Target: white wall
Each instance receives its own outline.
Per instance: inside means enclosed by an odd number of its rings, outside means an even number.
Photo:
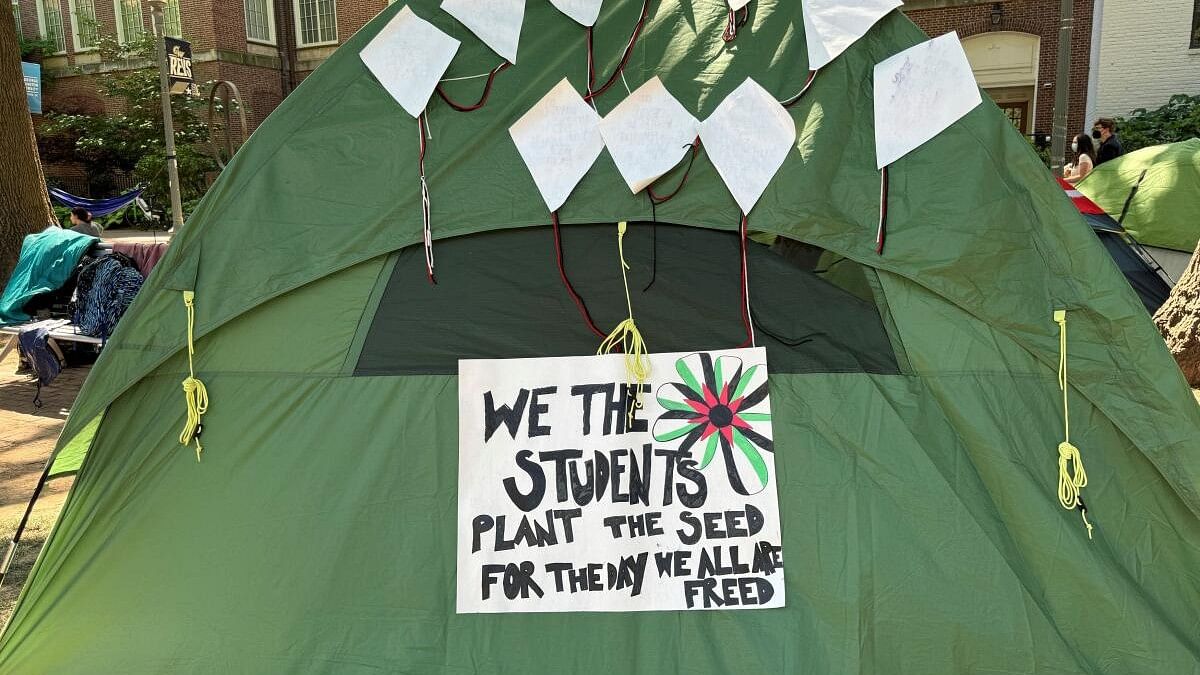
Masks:
[[[1189,49],[1194,0],[1103,0],[1098,71],[1093,73],[1097,83],[1094,107],[1095,116],[1120,116],[1138,108],[1152,109],[1165,104],[1171,95],[1182,93],[1200,96],[1200,49]]]

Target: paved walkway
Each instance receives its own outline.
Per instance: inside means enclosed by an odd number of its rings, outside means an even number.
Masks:
[[[27,374],[15,374],[17,357],[14,349],[0,364],[0,537],[7,537],[21,514],[53,449],[71,406],[91,367],[66,367],[57,379],[42,391],[43,406],[38,408],[32,404],[37,388],[34,378]],[[38,504],[38,511],[58,510],[71,482],[68,478],[50,482]]]
[[[145,230],[112,229],[110,230],[104,230],[101,234],[101,238],[106,241],[112,241],[116,240],[136,242],[152,243],[157,242],[169,242],[173,234],[161,231]]]

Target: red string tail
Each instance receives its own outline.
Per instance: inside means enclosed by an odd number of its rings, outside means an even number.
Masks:
[[[661,196],[656,194],[653,189],[653,184],[647,187],[646,192],[653,205],[660,205],[669,201],[677,195],[682,189],[687,181],[695,161],[701,142],[698,136],[690,146],[691,151],[687,166],[681,178],[679,183],[673,191],[666,195]]]
[[[884,166],[881,171],[880,212],[876,244],[876,254],[882,254],[886,236],[886,230],[888,203],[889,180],[888,175],[888,167]]]
[[[588,78],[588,93],[584,100],[589,102],[603,94],[619,79],[631,56],[637,41],[648,17],[650,0],[643,0],[639,19],[635,25],[621,59],[617,67],[604,84],[595,89],[593,30],[590,26],[587,30],[588,64],[589,69]]]
[[[746,24],[748,20],[749,9],[748,5],[736,11],[731,8],[728,12],[728,18],[726,27],[722,35],[722,39],[726,42],[731,42],[736,38],[738,29]]]
[[[590,330],[601,339],[605,339],[607,335],[599,330],[592,319],[584,301],[575,290],[568,277],[565,268],[563,252],[561,241],[560,225],[557,211],[553,211],[551,216],[558,270],[564,286]]]
[[[436,284],[434,273],[434,264],[432,248],[432,241],[430,219],[430,196],[426,179],[425,164],[425,158],[427,149],[426,138],[426,122],[425,117],[426,113],[422,112],[418,117],[419,145],[419,174],[420,178],[423,224],[423,236],[428,279],[431,284]]]
[[[750,307],[747,257],[748,247],[748,216],[744,213],[741,218],[740,229],[741,281],[741,313],[747,336],[747,340],[738,346],[742,348],[756,346],[756,340],[750,313]]]
[[[808,90],[810,89],[819,70],[810,70],[806,81],[801,90],[793,97],[782,103],[783,107],[790,108],[797,104]]]
[[[436,88],[437,93],[450,107],[457,111],[464,112],[471,112],[482,108],[486,103],[491,93],[494,81],[497,75],[512,65],[510,62],[505,61],[491,71],[488,76],[483,92],[478,102],[472,105],[467,105],[458,103],[451,99],[445,90],[443,85],[439,83]]]

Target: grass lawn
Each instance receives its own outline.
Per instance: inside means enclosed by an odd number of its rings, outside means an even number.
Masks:
[[[0,625],[6,624],[30,570],[49,534],[59,510],[55,507],[50,513],[36,508],[30,519],[8,573],[0,590]],[[15,532],[20,516],[0,522],[0,532],[9,533]],[[8,546],[6,537],[4,547]]]

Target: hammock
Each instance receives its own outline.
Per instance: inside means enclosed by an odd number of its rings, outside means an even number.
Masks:
[[[146,188],[142,185],[120,195],[112,198],[96,200],[77,197],[57,188],[49,187],[49,194],[53,199],[63,205],[71,208],[80,207],[87,209],[95,218],[111,214],[124,208],[137,200]]]

